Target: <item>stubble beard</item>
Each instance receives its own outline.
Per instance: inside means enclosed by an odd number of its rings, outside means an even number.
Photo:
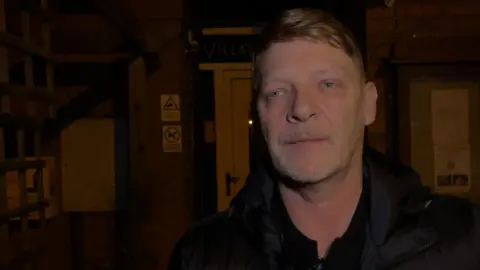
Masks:
[[[295,164],[299,161],[292,160],[297,158],[282,152],[282,150],[272,147],[270,150],[270,154],[273,166],[281,176],[283,182],[288,186],[300,188],[316,185],[334,177],[342,172],[345,166],[344,162],[341,158],[337,158],[334,162],[330,161],[326,164],[319,161],[318,162],[312,161],[306,161],[311,163],[307,165]],[[300,168],[301,166],[305,166],[304,168]]]

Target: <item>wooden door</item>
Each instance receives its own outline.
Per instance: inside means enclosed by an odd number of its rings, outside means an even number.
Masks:
[[[221,159],[217,158],[217,162],[218,204],[219,210],[227,208],[232,198],[238,193],[245,183],[249,170],[249,137],[251,90],[251,71],[230,71],[228,70],[223,73],[224,87],[224,91],[229,93],[230,102],[223,114],[224,122],[217,122],[217,126],[224,130],[228,127],[230,135],[224,137],[226,148],[217,148],[217,157],[220,151],[225,158]]]
[[[245,183],[249,170],[249,132],[251,123],[250,116],[250,104],[252,96],[251,79],[251,71],[250,64],[246,63],[235,63],[229,64],[224,63],[220,64],[213,64],[203,65],[204,69],[214,69],[215,105],[215,130],[216,152],[217,208],[218,212],[229,207],[230,202],[241,189]]]

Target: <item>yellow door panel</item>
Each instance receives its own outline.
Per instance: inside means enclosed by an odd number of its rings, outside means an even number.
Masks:
[[[249,171],[249,116],[251,97],[251,80],[244,78],[241,79],[233,78],[230,85],[232,94],[232,115],[233,137],[233,174],[236,178],[230,187],[233,196],[237,194],[243,186]]]
[[[251,77],[251,67],[250,63],[203,63],[198,67],[202,70],[212,70],[214,74],[215,102],[215,131],[216,153],[217,210],[221,211],[229,207],[230,202],[243,186],[249,171],[250,160],[249,159],[249,129],[250,103],[252,98]]]
[[[223,76],[223,72],[215,72],[214,78],[215,90],[215,126],[216,148],[216,164],[217,186],[217,205],[219,211],[228,207],[230,199],[226,194],[227,187],[226,182],[227,173],[233,171],[233,147],[232,142],[233,132],[231,116],[230,109],[231,111],[231,92],[229,88],[229,83],[225,84]]]
[[[223,69],[215,71],[215,123],[216,141],[217,187],[218,209],[220,211],[228,208],[230,202],[244,184],[249,168],[249,115],[251,95],[251,74],[250,70],[237,70]]]

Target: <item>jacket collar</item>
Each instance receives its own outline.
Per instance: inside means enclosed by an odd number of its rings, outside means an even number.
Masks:
[[[396,222],[402,215],[414,213],[424,209],[425,199],[430,193],[429,189],[422,186],[419,175],[411,168],[387,159],[384,155],[369,148],[365,150],[364,159],[366,171],[370,184],[370,195],[371,204],[370,227],[372,237],[376,245],[380,245],[384,243],[390,231]]]
[[[370,181],[370,198],[371,204],[369,229],[371,229],[371,235],[376,245],[380,245],[384,243],[391,228],[398,218],[402,213],[415,211],[418,204],[423,202],[423,197],[429,193],[427,189],[423,188],[418,174],[412,169],[397,163],[389,161],[384,155],[369,148],[364,149],[364,168],[367,179]],[[267,167],[259,167],[252,170],[247,179],[246,184],[239,193],[233,200],[231,206],[232,213],[239,214],[243,217],[247,215],[254,209],[260,209],[268,213],[271,209],[271,203],[276,185],[269,172],[272,171]]]

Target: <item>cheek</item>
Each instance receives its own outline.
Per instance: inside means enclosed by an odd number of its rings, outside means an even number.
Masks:
[[[363,110],[360,104],[355,103],[344,113],[343,126],[343,132],[346,140],[352,141],[356,141],[358,138],[358,136],[363,134],[364,126],[364,117]]]
[[[267,140],[272,136],[271,133],[273,129],[274,131],[274,121],[272,121],[271,117],[267,110],[263,108],[259,108],[258,110],[259,118],[260,123],[261,131],[263,135]]]
[[[273,117],[269,116],[271,117],[265,118],[262,122],[262,130],[267,139],[273,139],[279,136],[279,135],[281,128],[279,120],[274,117]]]
[[[272,106],[268,108],[264,107],[258,109],[259,114],[259,118],[260,120],[263,132],[267,135],[273,135],[278,132],[281,128],[285,119],[280,110],[276,107]]]
[[[327,108],[325,113],[332,129],[333,135],[339,138],[343,139],[351,135],[351,133],[358,129],[358,122],[362,119],[362,115],[357,107],[357,105],[352,102],[342,102],[331,102]]]

